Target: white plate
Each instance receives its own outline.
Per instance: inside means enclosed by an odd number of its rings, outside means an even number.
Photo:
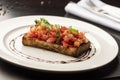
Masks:
[[[0,57],[6,60],[15,64],[29,68],[41,70],[50,71],[58,71],[62,72],[71,71],[82,71],[89,70],[100,67],[109,63],[110,62],[117,56],[118,52],[118,46],[115,40],[109,34],[95,26],[81,21],[68,18],[53,16],[46,16],[43,15],[39,16],[27,16],[10,19],[7,20],[0,23],[0,28],[1,26],[0,33]],[[80,31],[87,32],[86,35],[86,36],[91,42],[95,48],[91,54],[89,54],[90,58],[82,61],[75,62],[74,60],[78,60],[77,59],[69,56],[67,56],[50,51],[29,47],[23,46],[21,40],[22,42],[22,34],[28,32],[29,28],[30,27],[26,25],[31,25],[35,24],[34,21],[35,20],[41,18],[45,18],[52,24],[58,24],[68,26],[72,26],[76,28]],[[71,60],[73,60],[74,61],[72,63]],[[68,63],[63,63],[66,61]]]

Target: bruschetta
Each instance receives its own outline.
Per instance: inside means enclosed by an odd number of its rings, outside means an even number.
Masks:
[[[48,50],[53,51],[67,55],[74,57],[79,57],[79,56],[90,48],[90,41],[85,37],[85,33],[84,32],[80,32],[76,29],[70,26],[71,27],[61,26],[57,24],[53,24],[55,25],[49,23],[46,19],[42,18],[39,19],[41,20],[35,20],[36,25],[30,26],[30,30],[23,36],[22,41],[23,45],[28,46],[40,48]]]

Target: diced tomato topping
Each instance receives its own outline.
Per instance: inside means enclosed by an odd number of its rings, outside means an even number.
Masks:
[[[41,38],[42,40],[46,41],[48,38],[48,36],[46,35],[42,35]]]
[[[56,32],[53,32],[51,31],[46,34],[50,37],[56,37]]]
[[[85,37],[83,32],[81,32],[75,36],[77,36],[77,38],[83,39]]]
[[[34,32],[30,32],[27,34],[29,36],[27,37],[36,38],[39,36]]]
[[[66,48],[70,45],[68,43],[63,41],[62,43],[65,48]]]
[[[35,26],[31,26],[33,27],[30,27],[30,32],[35,32],[36,31],[36,27]]]
[[[57,43],[55,42],[62,44],[65,48],[70,47],[78,47],[83,43],[87,43],[88,41],[85,36],[83,32],[77,32],[74,34],[69,30],[70,29],[65,26],[60,26],[60,28],[59,28],[54,25],[53,24],[51,29],[46,28],[46,27],[39,24],[36,25],[31,27],[30,26],[30,30],[27,35],[32,38],[37,38],[37,39],[45,41],[49,43]],[[57,42],[58,41],[60,42]]]
[[[64,36],[63,39],[64,42],[69,42],[68,36]]]
[[[74,43],[74,47],[79,47],[80,46],[80,42],[79,41],[75,41]]]
[[[60,29],[62,33],[66,30],[68,30],[68,28],[64,26],[61,26],[61,29]]]
[[[49,43],[53,43],[57,40],[56,39],[55,37],[50,37],[52,38],[48,38],[47,41]]]
[[[53,24],[52,31],[53,32],[57,32],[58,30],[58,28],[54,25]]]

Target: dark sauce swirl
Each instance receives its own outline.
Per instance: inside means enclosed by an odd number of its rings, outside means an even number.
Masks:
[[[22,36],[26,33],[22,34],[12,39],[9,43],[10,51],[11,49],[13,54],[14,53],[21,56],[22,57],[26,58],[27,59],[36,61],[41,62],[49,63],[56,64],[65,64],[79,62],[87,60],[93,56],[95,54],[96,50],[96,49],[92,43],[91,46],[89,49],[90,50],[88,50],[81,55],[81,56],[77,58],[72,60],[60,61],[54,61],[42,59],[43,58],[34,57],[30,55],[28,55],[23,52],[22,52],[16,48],[15,43],[16,45],[17,39],[21,39],[22,37]]]

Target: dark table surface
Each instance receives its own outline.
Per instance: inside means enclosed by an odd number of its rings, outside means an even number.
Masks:
[[[98,68],[94,70],[84,72],[68,73],[56,73],[40,71],[33,70],[24,68],[10,63],[0,58],[0,80],[40,80],[45,79],[43,80],[52,79],[70,79],[87,80],[100,80],[98,79],[105,80],[120,80],[120,50],[118,54],[118,55],[113,61],[106,65],[102,67]],[[94,23],[86,20],[79,17],[74,16],[65,12],[64,9],[65,6],[70,0],[0,0],[0,21],[2,21],[10,18],[22,16],[33,15],[52,15],[65,17],[69,17],[74,18],[80,20],[82,20],[95,25],[99,27],[107,32],[113,36],[116,40],[120,48],[120,32],[118,32],[114,30],[107,28],[99,24]],[[104,2],[115,6],[120,7],[120,1],[118,0],[104,0]],[[80,0],[71,0],[72,1],[76,2]]]

